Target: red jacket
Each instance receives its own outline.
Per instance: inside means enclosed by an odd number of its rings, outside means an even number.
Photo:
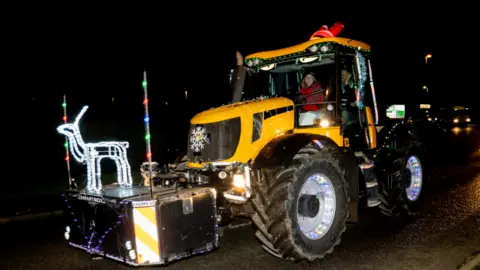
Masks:
[[[309,88],[302,88],[300,91],[302,95],[307,96],[306,99],[306,103],[318,103],[323,101],[323,92],[321,92],[322,88],[321,83],[317,82],[308,87]],[[304,105],[303,107],[305,111],[318,111],[319,109],[319,104],[313,105]],[[314,92],[318,92],[316,93],[310,96],[310,94]]]

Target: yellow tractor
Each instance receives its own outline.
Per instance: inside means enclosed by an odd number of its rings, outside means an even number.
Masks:
[[[357,222],[359,207],[378,207],[382,213],[391,216],[408,216],[416,213],[423,200],[426,175],[425,153],[414,121],[405,119],[380,127],[370,60],[370,46],[365,43],[337,36],[344,25],[337,23],[331,28],[324,26],[305,42],[291,47],[252,54],[244,58],[237,52],[237,65],[231,76],[234,103],[202,112],[192,117],[188,145],[187,162],[182,176],[191,185],[214,185],[218,193],[219,222],[224,225],[237,216],[249,217],[256,228],[256,235],[265,250],[278,257],[290,260],[312,260],[321,259],[339,244],[347,222]]]

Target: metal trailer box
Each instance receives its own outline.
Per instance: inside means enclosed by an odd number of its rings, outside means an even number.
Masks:
[[[68,244],[86,251],[91,254],[117,260],[134,266],[167,264],[172,261],[213,250],[219,246],[216,204],[216,191],[212,188],[191,188],[178,190],[169,188],[155,188],[152,199],[149,187],[142,187],[123,188],[115,186],[107,187],[100,193],[91,193],[83,191],[73,190],[66,191],[64,195],[65,202],[64,213],[66,224],[64,235]]]

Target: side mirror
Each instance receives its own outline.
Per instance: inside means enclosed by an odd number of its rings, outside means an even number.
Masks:
[[[392,105],[387,108],[386,113],[387,118],[392,119],[404,119],[405,117],[405,105],[403,104],[401,105]]]

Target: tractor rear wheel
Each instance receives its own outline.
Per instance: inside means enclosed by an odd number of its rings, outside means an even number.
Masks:
[[[414,216],[418,214],[425,200],[428,186],[429,179],[428,170],[425,157],[426,155],[425,150],[417,140],[413,140],[405,143],[398,151],[400,153],[398,158],[393,161],[390,173],[394,185],[392,189],[387,192],[384,190],[381,194],[381,199],[382,203],[379,207],[381,212],[385,215],[389,216],[398,217]]]
[[[294,260],[313,260],[320,259],[332,252],[334,247],[340,243],[341,237],[346,228],[346,220],[348,215],[347,206],[348,201],[347,184],[343,171],[335,154],[327,152],[318,152],[307,155],[297,155],[292,165],[286,168],[275,170],[262,170],[254,186],[254,196],[251,203],[255,213],[252,219],[258,230],[255,235],[262,243],[263,248],[273,255],[283,259]]]

